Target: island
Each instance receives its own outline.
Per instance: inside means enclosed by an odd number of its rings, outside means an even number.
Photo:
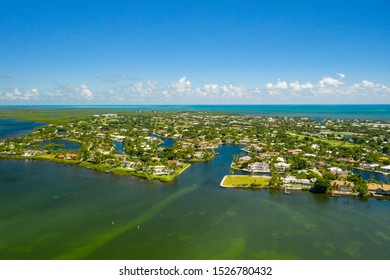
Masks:
[[[241,154],[232,155],[230,172],[221,183],[221,187],[254,189],[259,188],[268,188],[296,190],[305,190],[332,195],[386,196],[390,195],[390,185],[375,178],[376,173],[387,178],[390,171],[390,122],[384,121],[327,119],[316,120],[303,117],[270,117],[247,115],[205,112],[151,111],[112,111],[92,109],[59,109],[55,111],[40,109],[3,110],[1,117],[38,121],[44,124],[31,132],[19,137],[3,139],[0,143],[0,158],[5,159],[44,160],[77,165],[103,172],[158,180],[164,182],[172,181],[193,164],[200,161],[208,161],[218,155],[218,148],[222,145],[241,145]],[[373,176],[363,178],[361,171]]]

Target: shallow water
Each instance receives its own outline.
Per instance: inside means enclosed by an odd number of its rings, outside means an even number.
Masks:
[[[223,146],[217,150],[221,153],[209,162],[195,163],[178,178],[170,183],[142,180],[137,178],[101,173],[76,166],[45,162],[6,160],[0,161],[0,259],[231,259],[390,259],[390,201],[347,197],[336,198],[304,192],[294,192],[287,196],[283,192],[263,190],[259,191],[226,189],[219,188],[219,184],[224,175],[228,174],[232,155],[240,152],[240,146]]]

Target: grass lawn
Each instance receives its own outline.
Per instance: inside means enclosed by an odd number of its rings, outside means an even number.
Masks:
[[[159,180],[163,182],[169,182],[176,178],[178,176],[190,166],[190,164],[186,163],[184,163],[182,167],[174,172],[173,174],[167,175],[152,176],[152,177],[150,178]]]
[[[226,176],[225,176],[221,183],[222,188],[223,187],[233,187],[246,188],[244,187],[251,188],[263,188],[268,186],[268,182],[270,181],[270,177],[259,176],[241,175],[228,175]]]
[[[333,146],[337,146],[352,147],[357,146],[354,144],[346,141],[329,139],[324,139],[312,136],[308,136],[314,139],[312,140],[323,142]],[[305,135],[297,134],[292,132],[288,132],[286,133],[292,136],[297,136],[299,140],[305,139],[303,138],[307,136],[308,135]]]

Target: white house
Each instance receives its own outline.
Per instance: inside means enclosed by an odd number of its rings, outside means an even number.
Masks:
[[[291,164],[288,164],[284,162],[277,162],[279,163],[275,163],[274,166],[277,170],[281,171],[285,171],[287,169],[291,167]]]
[[[390,172],[390,165],[386,165],[388,166],[382,166],[380,169],[381,171],[386,172]]]
[[[248,168],[246,169],[250,172],[259,173],[266,173],[270,172],[270,168],[268,163],[260,162],[253,162],[255,163],[248,164]]]

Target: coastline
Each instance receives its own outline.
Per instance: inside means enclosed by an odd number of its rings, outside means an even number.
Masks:
[[[47,155],[41,156],[25,157],[17,155],[0,155],[0,160],[8,160],[41,161],[45,161],[57,163],[76,165],[89,169],[97,171],[101,173],[111,173],[116,175],[133,176],[141,178],[148,180],[156,180],[167,183],[172,181],[176,178],[192,165],[188,163],[184,163],[182,168],[178,171],[170,175],[154,175],[148,174],[144,172],[134,171],[125,168],[119,167],[113,167],[103,164],[92,164],[85,161],[81,162],[77,160],[66,160],[50,157]]]

